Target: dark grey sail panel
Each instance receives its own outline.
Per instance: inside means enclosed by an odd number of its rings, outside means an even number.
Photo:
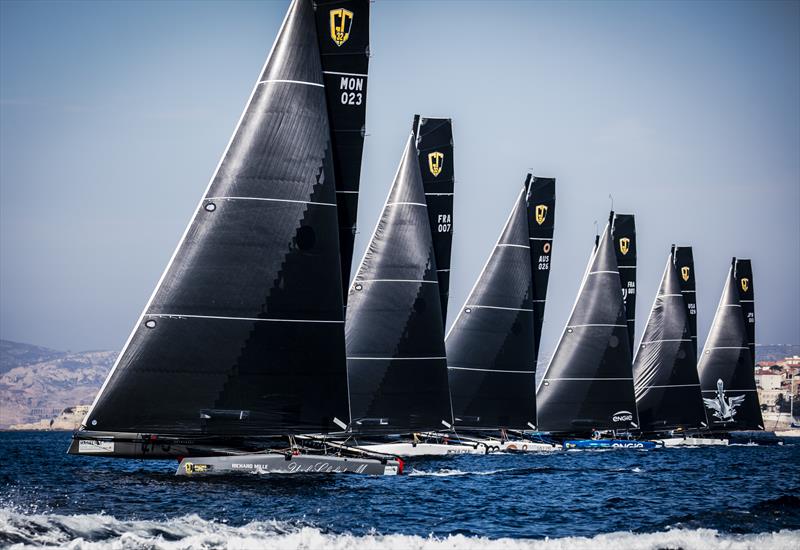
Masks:
[[[537,392],[538,430],[567,433],[585,433],[593,429],[630,429],[638,426],[632,377],[632,369],[625,308],[620,290],[620,277],[609,229],[607,225],[592,256],[570,318]]]
[[[534,311],[532,307],[532,281],[527,212],[526,194],[524,188],[517,198],[499,239],[466,302],[460,311],[446,339],[447,358],[454,419],[457,426],[497,429],[497,427],[527,429],[536,422],[535,385],[536,361],[534,350]]]
[[[674,251],[673,258],[674,265],[679,277],[679,283],[687,308],[691,338],[695,347],[695,354],[696,356],[698,346],[697,337],[697,299],[696,295],[695,270],[692,247],[688,246],[676,246]]]
[[[533,285],[534,335],[535,356],[538,360],[539,346],[543,324],[550,270],[555,216],[555,178],[548,178],[538,177],[528,174],[526,181],[528,210],[528,218],[530,238]]]
[[[423,183],[437,266],[443,322],[446,326],[447,307],[448,309],[453,224],[454,170],[452,121],[448,118],[429,118],[416,115],[413,124],[420,170]]]
[[[755,368],[755,354],[756,350],[755,327],[754,286],[751,260],[747,259],[737,259],[734,266],[734,274],[743,316],[745,323],[753,368]]]
[[[613,218],[612,233],[614,244],[614,248],[619,268],[623,297],[625,304],[631,354],[633,354],[635,332],[637,252],[635,219],[633,214],[612,214]]]
[[[410,136],[386,203],[349,292],[346,331],[347,361],[353,431],[359,432],[404,433],[441,428],[441,420],[451,421],[442,318],[435,259],[424,193],[415,149]]]
[[[274,47],[216,174],[143,314],[86,419],[89,429],[119,432],[233,436],[337,431],[333,418],[347,419],[346,369],[335,190],[327,112],[311,4],[302,0],[292,3]]]
[[[335,178],[343,288],[345,298],[349,286],[355,235],[357,231],[357,213],[365,130],[369,60],[370,0],[314,0],[318,44],[321,60],[331,134],[331,145]]]
[[[721,299],[704,347],[699,359],[698,370],[709,426],[713,430],[763,429],[764,425],[755,384],[753,364],[748,343],[748,335],[740,301],[734,271],[735,257],[726,278]]]
[[[673,252],[669,255],[661,283],[633,363],[636,397],[641,429],[646,432],[662,431],[680,428],[697,428],[705,424],[706,419],[701,397],[694,343],[691,338],[689,315],[681,289]]]

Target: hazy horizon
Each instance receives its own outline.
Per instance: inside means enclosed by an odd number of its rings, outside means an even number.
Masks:
[[[456,179],[453,264],[448,325],[452,323],[498,235],[527,172],[557,178],[556,224],[550,285],[541,353],[550,356],[570,312],[593,241],[596,219],[602,231],[613,197],[616,211],[637,214],[638,254],[637,342],[642,332],[671,244],[693,245],[697,270],[699,342],[705,340],[732,256],[753,258],[758,344],[800,344],[800,3],[627,3],[465,2],[377,2],[373,4],[367,127],[355,262],[361,257],[386,195],[414,114],[453,117]],[[0,338],[60,349],[120,349],[158,280],[224,149],[284,15],[288,2],[116,3],[0,2]]]

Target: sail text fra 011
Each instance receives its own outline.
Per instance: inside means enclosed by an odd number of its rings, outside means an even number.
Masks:
[[[402,465],[392,457],[371,455],[327,442],[325,434],[343,431],[349,418],[344,338],[344,321],[338,211],[331,134],[314,12],[311,0],[294,0],[232,138],[209,185],[159,283],[73,441],[70,453],[107,456],[186,457],[178,473],[278,472],[337,471],[397,473]],[[316,8],[329,10],[328,40],[345,42],[358,25],[368,25],[368,18],[354,20],[354,11],[341,2]]]

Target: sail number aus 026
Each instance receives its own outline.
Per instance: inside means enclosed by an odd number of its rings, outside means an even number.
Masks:
[[[341,102],[344,105],[362,105],[363,101],[363,95],[364,79],[355,77],[343,76],[340,80]]]

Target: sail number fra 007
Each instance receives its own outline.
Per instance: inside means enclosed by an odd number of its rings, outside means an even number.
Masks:
[[[340,79],[341,103],[344,105],[362,105],[363,101],[363,93],[364,79],[355,77],[344,76]]]
[[[438,214],[437,218],[437,222],[438,226],[437,228],[438,232],[442,233],[446,233],[450,232],[451,226],[451,216],[448,214]]]

